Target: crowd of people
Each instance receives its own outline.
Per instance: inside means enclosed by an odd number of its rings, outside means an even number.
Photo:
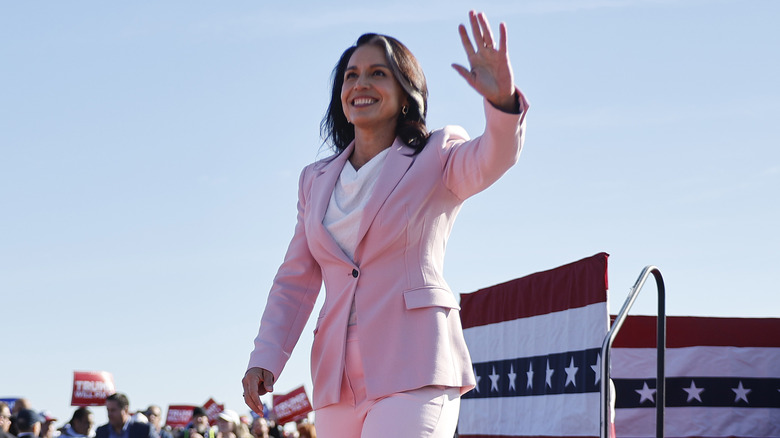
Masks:
[[[144,410],[131,411],[127,396],[121,393],[115,393],[107,398],[105,405],[108,420],[106,424],[95,427],[93,413],[89,407],[77,407],[69,420],[58,426],[58,419],[47,412],[34,409],[27,399],[17,399],[11,408],[7,403],[0,401],[0,438],[296,438],[316,438],[315,425],[305,420],[297,423],[297,431],[286,430],[272,419],[261,416],[240,416],[235,410],[225,409],[217,415],[216,424],[212,424],[205,409],[201,407],[194,407],[189,423],[184,427],[171,427],[163,422],[162,409],[156,405],[151,405]]]

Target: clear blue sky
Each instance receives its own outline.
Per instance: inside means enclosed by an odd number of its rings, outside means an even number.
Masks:
[[[507,22],[516,81],[531,101],[526,144],[520,163],[493,187],[465,203],[447,250],[446,275],[455,293],[468,292],[604,251],[610,253],[611,311],[616,312],[643,266],[657,264],[667,281],[669,314],[750,317],[779,315],[780,209],[780,58],[779,1],[561,0],[343,2],[262,2],[246,1],[0,2],[0,319],[4,333],[0,371],[0,397],[23,396],[67,421],[73,370],[112,371],[118,390],[128,393],[133,410],[152,404],[202,403],[211,397],[245,414],[240,384],[271,281],[293,230],[299,170],[328,151],[321,146],[317,127],[327,105],[329,74],[339,54],[362,33],[372,31],[398,36],[418,57],[430,82],[430,128],[459,123],[476,137],[485,124],[480,99],[449,65],[466,62],[456,30],[470,8],[485,9],[494,26]],[[308,368],[310,325],[276,387],[282,393],[302,384],[311,390]],[[655,303],[652,279],[634,313],[653,314]],[[105,409],[97,408],[98,422],[105,421]]]

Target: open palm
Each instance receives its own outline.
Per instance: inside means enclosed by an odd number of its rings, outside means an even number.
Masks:
[[[512,68],[509,60],[507,44],[507,32],[505,24],[501,23],[499,27],[499,43],[496,47],[492,31],[484,13],[477,13],[471,10],[469,17],[474,39],[473,44],[464,25],[459,25],[459,33],[470,64],[470,69],[458,64],[452,65],[472,87],[495,106],[506,111],[514,111],[517,106],[514,94],[515,89]]]

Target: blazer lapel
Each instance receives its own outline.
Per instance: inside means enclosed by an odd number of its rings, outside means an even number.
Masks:
[[[404,144],[397,138],[391,147],[386,159],[372,193],[364,210],[358,232],[358,247],[381,207],[398,184],[409,168],[414,161],[413,150]]]
[[[351,154],[354,147],[354,143],[352,141],[344,151],[325,164],[318,170],[319,174],[315,178],[312,183],[312,193],[311,197],[313,226],[316,238],[328,251],[349,262],[352,263],[347,256],[324,226],[323,221],[337,180],[348,158]]]

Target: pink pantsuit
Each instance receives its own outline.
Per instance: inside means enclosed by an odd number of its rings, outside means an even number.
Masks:
[[[365,377],[366,397],[375,398],[432,385],[460,388],[461,395],[475,386],[475,380],[469,354],[463,337],[457,301],[442,275],[446,243],[457,214],[464,200],[490,186],[518,160],[523,141],[527,103],[518,90],[521,114],[503,113],[485,101],[486,129],[483,136],[470,140],[463,128],[450,126],[433,132],[425,148],[418,154],[398,140],[392,145],[360,222],[358,243],[353,262],[340,248],[322,224],[335,183],[353,148],[352,143],[340,155],[308,165],[300,176],[297,224],[283,263],[275,277],[248,366],[265,368],[279,377],[310,315],[323,280],[327,296],[317,319],[311,357],[311,366],[314,390],[312,404],[317,409],[339,402],[345,366],[345,350],[348,318],[354,297],[357,317],[357,335]]]

